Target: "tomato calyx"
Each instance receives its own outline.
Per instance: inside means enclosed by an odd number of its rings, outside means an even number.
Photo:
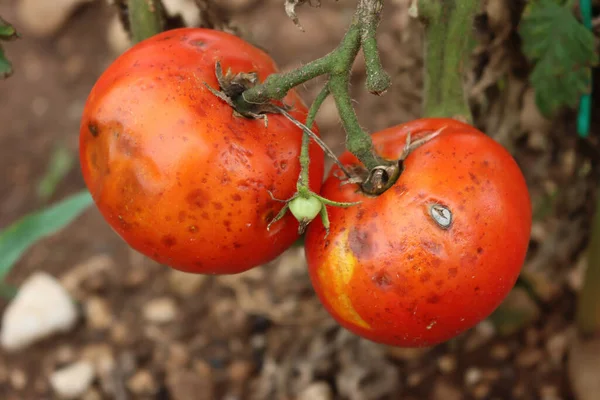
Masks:
[[[307,187],[299,184],[297,191],[292,197],[286,200],[276,199],[269,190],[269,193],[272,199],[286,204],[267,226],[267,230],[270,230],[270,226],[285,216],[286,212],[289,210],[299,222],[298,234],[303,234],[310,223],[320,214],[323,225],[326,231],[325,238],[329,233],[330,224],[326,205],[337,207],[346,208],[360,204],[362,202],[336,202],[325,198],[313,192]]]
[[[205,86],[217,97],[232,107],[234,115],[251,119],[263,119],[266,127],[268,123],[267,114],[280,114],[282,109],[287,110],[292,108],[280,101],[281,105],[277,105],[272,103],[250,103],[244,100],[242,96],[243,92],[255,86],[259,83],[257,72],[249,72],[233,73],[229,68],[224,75],[220,61],[215,62],[215,73],[219,86],[219,90],[214,89],[209,85],[205,83]]]
[[[349,170],[350,176],[343,177],[338,176],[342,185],[349,184],[359,184],[362,193],[368,196],[377,196],[382,194],[394,185],[400,176],[404,169],[404,162],[409,155],[415,150],[421,146],[437,137],[447,126],[443,127],[418,139],[413,141],[410,132],[408,133],[405,146],[399,158],[391,164],[387,165],[380,165],[368,170],[362,165],[354,165]]]

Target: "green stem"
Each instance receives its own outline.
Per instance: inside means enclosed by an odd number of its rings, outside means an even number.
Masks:
[[[130,27],[133,41],[137,43],[159,33],[163,30],[163,20],[160,0],[128,0],[128,8]]]
[[[378,0],[371,2],[360,2],[358,10],[359,17],[361,22],[360,27],[361,42],[365,60],[367,78],[366,83],[367,90],[373,94],[380,95],[386,92],[391,84],[391,78],[383,68],[379,54],[376,37],[377,29],[381,19],[381,12],[383,8],[383,0]]]
[[[301,171],[298,183],[298,188],[299,192],[303,188],[309,191],[309,171],[310,157],[309,153],[310,137],[305,131],[303,134],[300,158]],[[312,104],[307,115],[306,126],[311,130],[319,109],[330,93],[327,84],[320,92],[315,99]]]
[[[579,332],[585,336],[595,335],[600,334],[600,297],[598,294],[600,291],[600,190],[598,196],[595,217],[593,222],[591,238],[588,245],[587,266],[583,287],[579,295],[577,313],[576,319]]]
[[[336,49],[334,51],[325,56],[286,73],[272,74],[262,83],[247,90],[242,94],[243,100],[248,103],[255,104],[260,104],[265,103],[273,99],[279,100],[286,96],[289,90],[312,79],[325,74],[329,71],[332,61],[337,55]]]
[[[474,17],[479,5],[479,0],[417,0],[417,15],[423,22],[425,26],[425,70],[424,117],[460,117],[472,123],[472,117],[463,83],[464,73],[467,69],[471,48],[470,44],[472,35]]]
[[[394,165],[393,161],[383,159],[375,153],[370,135],[362,129],[354,109],[349,89],[351,70],[359,50],[363,45],[368,74],[367,81],[367,88],[373,92],[380,93],[384,92],[389,85],[389,78],[381,66],[376,43],[376,31],[381,15],[383,0],[360,0],[356,14],[348,31],[337,48],[325,56],[296,69],[286,73],[273,74],[260,84],[246,90],[240,97],[236,98],[234,102],[239,109],[244,110],[251,108],[253,104],[260,104],[283,99],[290,89],[322,75],[329,75],[328,89],[334,97],[346,135],[346,148],[357,157],[369,171],[377,167]],[[394,182],[389,182],[390,187]]]

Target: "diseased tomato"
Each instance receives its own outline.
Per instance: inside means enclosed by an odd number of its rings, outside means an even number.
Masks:
[[[356,185],[340,185],[336,166],[322,187],[321,195],[337,202],[363,202],[359,205],[348,208],[328,207],[331,229],[326,239],[323,225],[318,218],[309,226],[305,243],[310,274],[315,290],[326,308],[340,324],[357,334],[376,342],[405,347],[430,346],[452,338],[489,316],[513,287],[524,261],[529,241],[532,216],[529,194],[523,175],[511,155],[499,144],[472,126],[450,119],[421,119],[375,133],[373,138],[377,151],[386,158],[396,159],[401,155],[409,132],[413,141],[444,127],[439,135],[412,152],[404,162],[405,169],[392,187],[378,197],[368,197],[358,192]],[[358,164],[352,154],[346,153],[340,159],[346,165]]]
[[[287,199],[295,193],[300,167],[298,160],[303,132],[281,115],[269,115],[267,127],[264,120],[253,120],[233,115],[232,109],[207,89],[206,84],[219,90],[214,64],[219,60],[224,72],[256,72],[261,81],[277,70],[269,56],[236,36],[208,29],[184,28],[165,32],[138,44],[122,55],[104,72],[92,90],[86,103],[80,131],[80,160],[85,181],[102,215],[119,235],[133,248],[159,262],[184,271],[199,273],[237,273],[274,259],[298,239],[296,219],[290,213],[267,230],[267,225],[284,205],[270,198]],[[324,157],[322,150],[313,144],[310,149],[310,182],[312,190],[318,191],[322,182]],[[290,113],[302,122],[306,119],[307,109],[293,90],[282,100],[293,107]]]

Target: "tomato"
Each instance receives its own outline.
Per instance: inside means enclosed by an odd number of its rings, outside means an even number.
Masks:
[[[328,237],[319,218],[308,227],[305,245],[311,280],[317,294],[326,308],[340,324],[355,333],[373,341],[395,346],[418,347],[434,345],[454,337],[490,315],[515,284],[526,255],[532,220],[531,204],[525,180],[516,162],[502,146],[472,126],[450,119],[419,119],[372,135],[377,152],[388,159],[399,159],[410,131],[413,141],[445,127],[438,136],[414,150],[404,161],[404,170],[392,187],[378,197],[368,197],[357,190],[357,185],[340,185],[339,168],[335,166],[321,189],[321,196],[337,202],[363,202],[350,208],[328,207],[331,229]],[[359,162],[349,152],[341,156],[343,165],[355,165]]]
[[[269,114],[267,126],[262,119],[253,120],[234,115],[232,108],[209,91],[204,83],[219,90],[214,64],[219,61],[224,72],[257,72],[260,82],[277,70],[273,60],[264,52],[235,36],[219,31],[194,28],[184,28],[164,32],[136,45],[119,57],[102,75],[93,88],[86,103],[80,129],[80,159],[84,179],[101,213],[116,232],[133,248],[159,262],[180,270],[197,273],[238,273],[267,262],[278,256],[298,238],[296,219],[290,213],[267,230],[267,225],[284,204],[271,198],[287,199],[295,193],[300,169],[299,158],[303,132],[281,115]],[[310,148],[310,187],[317,192],[322,184],[324,156],[322,150],[313,144]],[[296,92],[291,91],[282,101],[293,107],[290,113],[302,122],[306,119],[307,109]]]

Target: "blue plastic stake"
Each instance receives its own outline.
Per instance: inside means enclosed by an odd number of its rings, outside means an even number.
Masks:
[[[592,104],[591,93],[589,93],[581,96],[577,121],[577,130],[580,137],[584,138],[588,137],[591,123],[591,108]],[[592,7],[591,0],[580,0],[580,6],[583,23],[588,29],[592,30]],[[592,85],[591,76],[590,78],[590,92]]]

